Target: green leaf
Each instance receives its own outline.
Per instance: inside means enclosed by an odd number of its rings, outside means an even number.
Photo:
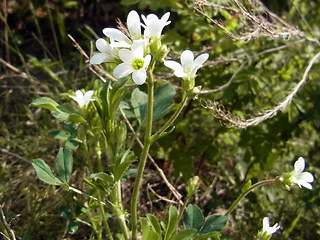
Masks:
[[[132,162],[136,161],[136,157],[133,152],[129,151],[127,151],[121,158],[120,163],[115,165],[114,178],[115,182],[119,181],[120,179],[123,175],[129,166]]]
[[[61,122],[66,122],[68,119],[70,115],[70,114],[62,112],[52,111],[51,110],[51,115],[56,118]]]
[[[134,113],[139,122],[141,123],[143,122],[146,115],[147,101],[147,94],[141,91],[137,88],[132,92],[131,99],[131,103],[133,107],[134,111]]]
[[[112,185],[114,183],[114,179],[111,175],[107,175],[109,174],[102,172],[97,173],[91,174],[91,178],[94,180],[100,180],[108,184],[108,185]]]
[[[183,222],[185,230],[186,229],[195,229],[199,232],[203,224],[204,218],[201,209],[196,205],[194,205],[190,204],[187,208],[185,213],[184,216]]]
[[[61,147],[57,155],[56,162],[56,168],[58,172],[59,175],[64,182],[67,183],[69,182],[72,171],[73,163],[73,158],[71,153],[68,149],[62,148]]]
[[[155,90],[154,99],[154,107],[153,120],[157,120],[163,117],[173,105],[173,100],[176,93],[174,86],[170,83],[162,85]]]
[[[197,234],[197,230],[195,229],[188,229],[184,230],[176,234],[172,239],[173,240],[189,240],[193,238]]]
[[[73,217],[72,212],[70,208],[66,206],[62,206],[58,208],[59,215],[65,218],[70,219]]]
[[[149,224],[148,226],[148,221],[144,218],[140,218],[142,233],[142,240],[161,240],[161,234],[158,233],[150,229]]]
[[[226,224],[228,220],[228,216],[214,215],[210,217],[209,217],[204,224],[202,230],[201,228],[200,235],[202,235],[207,234],[216,231],[221,231],[221,230]]]
[[[65,145],[66,149],[70,150],[71,151],[76,150],[79,146],[79,142],[75,140],[71,139],[69,140],[67,140]]]
[[[157,120],[163,117],[173,105],[173,99],[176,93],[175,89],[172,84],[168,83],[160,86],[155,90],[154,97],[154,99],[153,120]],[[137,88],[132,92],[131,101],[131,103],[133,107],[134,111],[136,117],[140,123],[144,123],[146,115],[147,107],[147,98],[148,98],[147,94],[141,91]]]
[[[148,214],[146,215],[148,220],[151,225],[153,230],[156,232],[161,234],[161,227],[159,222],[157,218],[152,214]]]
[[[38,107],[55,111],[58,111],[57,108],[60,105],[50,98],[46,97],[42,97],[34,100],[30,105],[32,107]]]
[[[170,206],[169,211],[169,218],[166,231],[165,238],[163,239],[168,240],[169,240],[173,234],[177,226],[178,220],[178,212],[176,207],[174,206]]]
[[[71,134],[65,131],[61,130],[54,130],[56,131],[51,131],[49,134],[56,139],[57,139],[65,141],[71,136]]]
[[[77,232],[78,228],[78,223],[76,222],[70,222],[68,226],[68,232],[69,234],[73,234]]]
[[[67,120],[71,122],[76,122],[83,123],[87,121],[82,117],[78,111],[73,108],[70,104],[63,104],[57,107],[57,108],[60,112],[64,113],[67,117]]]
[[[63,182],[53,175],[53,174],[49,166],[41,159],[37,159],[33,160],[32,164],[36,172],[39,179],[48,184],[53,185],[59,185],[63,184]]]

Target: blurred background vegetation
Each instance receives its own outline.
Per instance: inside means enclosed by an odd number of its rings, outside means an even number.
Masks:
[[[194,200],[207,214],[220,213],[228,208],[241,192],[242,185],[250,178],[253,182],[278,176],[284,171],[291,171],[294,162],[302,155],[306,160],[307,170],[315,175],[314,190],[294,188],[290,191],[266,186],[249,194],[233,214],[224,232],[224,239],[251,239],[261,229],[263,216],[269,216],[272,224],[278,222],[281,228],[272,239],[319,239],[320,231],[319,197],[320,141],[320,102],[319,63],[315,64],[305,83],[289,105],[274,117],[259,124],[245,129],[237,129],[227,121],[218,119],[214,110],[203,108],[215,100],[239,120],[244,120],[274,107],[285,98],[301,79],[311,59],[318,51],[320,45],[309,39],[318,39],[320,34],[320,5],[317,0],[289,0],[285,1],[267,0],[263,1],[270,10],[304,34],[289,34],[284,37],[273,37],[261,35],[245,41],[233,39],[208,18],[219,20],[231,33],[245,34],[246,29],[238,12],[218,6],[235,6],[233,1],[212,0],[208,2],[203,1],[163,0],[80,1],[60,0],[1,0],[0,45],[0,147],[30,160],[40,156],[52,165],[60,143],[50,136],[49,132],[62,127],[48,112],[29,108],[29,104],[38,96],[48,96],[59,102],[63,101],[61,94],[83,88],[87,90],[94,88],[100,80],[90,70],[86,59],[74,46],[68,35],[72,35],[89,56],[95,50],[94,43],[96,39],[103,36],[101,30],[106,27],[116,27],[116,17],[125,22],[128,13],[132,8],[142,14],[155,13],[159,16],[170,10],[172,23],[164,30],[164,39],[171,51],[169,55],[173,58],[185,49],[210,52],[210,61],[205,68],[201,69],[196,80],[203,90],[215,89],[229,82],[228,87],[209,93],[200,95],[198,100],[190,101],[177,122],[175,131],[152,146],[151,153],[162,168],[170,181],[183,193],[185,184],[189,177],[197,174],[201,180],[200,189]],[[45,185],[36,178],[33,168],[15,157],[2,153],[0,157],[0,203],[12,228],[21,239],[88,239],[91,229],[80,223],[78,229],[71,233],[67,227],[78,211],[77,196],[56,187]],[[167,208],[166,202],[156,201],[157,197],[149,190],[142,193],[140,214],[144,214],[147,210],[159,215]],[[151,164],[146,170],[147,180],[158,194],[170,197],[169,193]],[[79,186],[88,173],[80,154],[74,156],[74,184]],[[163,69],[159,69],[158,79],[169,80]],[[124,192],[126,204],[130,202],[130,191]],[[286,47],[270,52],[262,52],[280,46]],[[171,82],[178,85],[178,80],[173,78]],[[238,74],[228,81],[240,69]]]

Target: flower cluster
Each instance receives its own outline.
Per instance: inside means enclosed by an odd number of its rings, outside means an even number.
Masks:
[[[90,60],[90,64],[99,64],[105,62],[112,62],[121,63],[113,70],[113,75],[117,78],[122,78],[132,74],[132,78],[135,83],[139,85],[143,84],[146,80],[146,70],[150,64],[152,49],[158,50],[161,48],[161,44],[155,49],[154,45],[159,43],[163,28],[169,24],[170,24],[169,18],[170,14],[169,12],[165,14],[159,19],[156,15],[152,14],[145,16],[141,16],[143,23],[140,22],[140,17],[136,11],[132,10],[128,15],[127,20],[127,28],[129,36],[118,29],[112,28],[107,28],[103,29],[103,33],[107,37],[109,41],[101,38],[96,41],[96,47],[100,53],[95,54]],[[142,36],[141,27],[144,27],[144,32]]]
[[[96,41],[96,46],[99,52],[91,57],[90,64],[100,64],[104,62],[114,62],[118,64],[113,71],[113,75],[117,78],[122,78],[132,74],[132,78],[135,83],[139,85],[143,84],[146,80],[147,76],[146,71],[152,59],[161,61],[167,52],[167,47],[161,43],[161,35],[164,27],[172,22],[168,20],[170,15],[169,11],[159,18],[154,14],[150,14],[146,16],[141,15],[141,19],[136,11],[132,10],[127,17],[127,29],[122,28],[128,35],[116,28],[107,28],[103,29],[103,33],[107,37],[107,41],[101,38]],[[170,60],[164,62],[165,66],[174,70],[174,75],[182,79],[182,86],[185,91],[189,92],[192,96],[195,95],[193,89],[195,86],[195,76],[197,71],[210,56],[206,53],[201,55],[194,59],[194,54],[189,50],[185,50],[181,55],[181,64],[177,62]],[[142,28],[144,29],[143,35]]]

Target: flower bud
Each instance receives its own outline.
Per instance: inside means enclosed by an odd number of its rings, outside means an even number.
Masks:
[[[187,199],[189,198],[196,193],[199,186],[199,177],[197,176],[192,177],[194,178],[190,178],[188,182],[186,187],[187,193]]]

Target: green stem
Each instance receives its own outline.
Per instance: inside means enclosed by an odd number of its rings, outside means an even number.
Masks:
[[[254,189],[258,187],[263,186],[267,184],[270,184],[275,182],[275,179],[270,179],[268,180],[264,180],[256,183],[246,190],[244,191],[242,191],[241,195],[237,198],[224,215],[227,216],[231,214],[231,213],[242,199],[250,192]]]
[[[103,224],[107,232],[108,237],[110,240],[114,240],[113,239],[108,223],[106,219],[106,215],[104,210],[104,206],[100,203],[99,203],[99,207],[100,211],[101,211]],[[98,198],[99,202],[101,202],[101,194],[99,190],[98,192]]]
[[[131,203],[131,224],[132,236],[132,240],[136,240],[137,236],[137,203],[139,191],[139,189],[144,170],[147,157],[151,143],[152,124],[153,110],[154,87],[152,68],[149,72],[149,77],[147,81],[148,85],[148,99],[147,120],[144,141],[144,147],[141,154],[140,159],[140,161],[136,178],[134,185],[133,193]]]
[[[153,142],[157,140],[173,123],[177,118],[181,112],[187,100],[187,95],[185,91],[183,91],[182,100],[178,107],[174,113],[166,123],[151,137],[151,141]]]
[[[113,203],[115,206],[113,209],[116,216],[120,225],[121,230],[123,234],[125,240],[130,240],[129,231],[125,221],[125,217],[123,213],[122,201],[121,196],[121,180],[119,180],[114,187],[112,193]]]

